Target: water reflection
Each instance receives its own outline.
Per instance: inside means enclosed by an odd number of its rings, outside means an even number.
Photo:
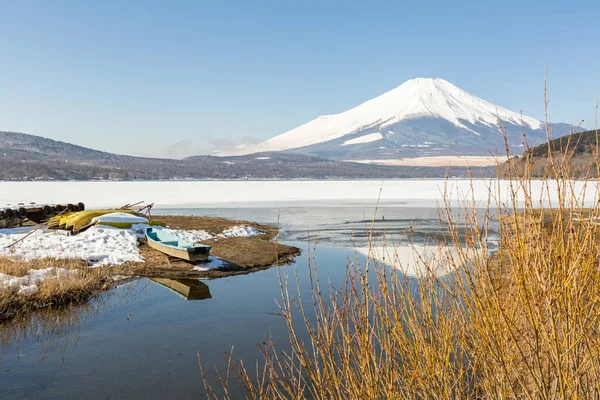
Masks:
[[[208,285],[205,284],[199,280],[195,279],[177,279],[153,278],[151,280],[169,289],[176,294],[187,300],[200,300],[212,298]]]
[[[99,307],[92,302],[67,306],[59,308],[52,308],[40,310],[23,317],[0,324],[0,346],[3,354],[7,354],[12,348],[21,355],[20,346],[25,343],[36,343],[40,349],[40,360],[46,359],[49,352],[59,351],[63,358],[68,348],[77,344],[79,336],[79,327],[99,312]],[[0,355],[0,365],[2,365],[2,359]]]
[[[112,290],[93,297],[86,302],[55,307],[54,306],[37,310],[20,317],[0,323],[0,366],[3,366],[3,356],[13,352],[19,359],[22,355],[22,347],[38,346],[40,360],[46,359],[50,353],[60,353],[63,360],[68,349],[77,345],[79,341],[80,327],[93,322],[102,312],[109,313],[116,308],[137,300],[140,294],[145,293],[148,285],[144,279],[128,279],[121,282]]]

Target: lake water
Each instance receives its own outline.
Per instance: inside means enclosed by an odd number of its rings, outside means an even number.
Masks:
[[[206,368],[216,364],[224,372],[223,353],[235,347],[234,354],[244,359],[247,365],[253,365],[259,354],[257,347],[269,332],[278,343],[286,344],[287,332],[283,319],[275,314],[279,311],[274,301],[281,299],[278,272],[293,274],[298,269],[301,289],[307,290],[307,251],[318,240],[317,250],[314,256],[321,277],[328,277],[334,286],[340,286],[344,281],[347,263],[358,259],[361,263],[365,257],[354,249],[367,246],[376,202],[330,202],[296,205],[288,203],[278,207],[230,208],[158,208],[155,213],[208,215],[281,224],[280,241],[298,246],[304,250],[294,264],[241,276],[205,281],[210,297],[204,293],[199,300],[186,300],[166,287],[145,279],[128,282],[84,306],[72,307],[61,312],[39,313],[30,321],[3,327],[4,348],[0,355],[0,399],[116,398],[202,398],[203,388],[198,363],[198,352]],[[405,242],[403,232],[413,227],[416,242],[425,242],[427,237],[440,230],[436,207],[419,207],[396,204],[379,207],[374,225],[374,238]]]

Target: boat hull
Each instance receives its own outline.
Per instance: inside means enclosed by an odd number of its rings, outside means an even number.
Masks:
[[[154,241],[149,239],[147,244],[152,248],[170,256],[192,262],[207,261],[209,255],[208,253],[202,254],[195,253],[189,250],[179,249],[168,246],[163,245],[159,242]]]
[[[148,227],[145,231],[148,245],[152,248],[172,257],[192,262],[207,261],[208,259],[211,246],[187,242],[178,237],[152,227]]]

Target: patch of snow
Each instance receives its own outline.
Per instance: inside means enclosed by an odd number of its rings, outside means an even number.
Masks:
[[[77,259],[86,260],[94,266],[107,265],[116,265],[130,261],[139,262],[143,261],[139,251],[136,233],[130,230],[113,228],[104,226],[94,226],[79,234],[71,236],[65,236],[56,232],[49,232],[37,231],[18,243],[9,248],[12,244],[23,238],[25,234],[0,234],[0,255],[21,258],[26,260],[43,258],[70,259]]]
[[[205,230],[187,230],[166,228],[162,228],[162,230],[172,235],[177,236],[185,241],[193,243],[200,242],[214,238],[212,234],[211,234]],[[156,229],[160,229],[158,226]]]
[[[141,223],[139,224],[133,224],[129,230],[129,232],[133,233],[139,239],[144,239],[145,237],[145,233],[146,229],[149,225],[145,223]]]
[[[425,157],[419,157],[395,159],[377,160],[354,160],[354,162],[370,164],[401,166],[439,166],[492,166],[500,162],[506,161],[506,157],[480,156],[427,156]]]
[[[65,278],[75,276],[78,274],[78,270],[71,270],[60,268],[49,267],[44,269],[30,269],[27,274],[21,277],[16,277],[0,273],[0,290],[9,289],[17,290],[17,294],[28,296],[32,295],[38,292],[39,290],[38,284],[43,281],[49,278]]]
[[[227,262],[217,257],[211,256],[209,256],[209,258],[208,262],[207,262],[194,266],[192,270],[201,271],[207,271],[212,269],[216,269],[224,266],[227,265]]]
[[[368,143],[383,139],[383,136],[378,131],[377,133],[373,133],[365,135],[360,137],[345,141],[342,145],[342,146],[351,145],[355,144]]]
[[[268,160],[272,158],[270,157],[257,157],[254,159],[259,160]]]
[[[34,284],[31,285],[21,286],[19,290],[18,289],[18,294],[21,295],[29,296],[38,292],[39,290],[38,286]]]
[[[217,236],[221,238],[238,237],[248,237],[262,234],[263,232],[255,228],[242,225],[235,226],[225,229],[222,233],[217,235]]]
[[[187,230],[166,228],[162,228],[165,232],[179,237],[184,240],[192,243],[201,242],[206,240],[215,239],[237,237],[248,237],[262,234],[262,232],[255,228],[242,225],[238,225],[225,229],[222,233],[214,235],[205,230]]]

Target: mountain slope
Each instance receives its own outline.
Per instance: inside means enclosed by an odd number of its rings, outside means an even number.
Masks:
[[[438,78],[417,78],[408,81],[394,89],[347,111],[339,114],[323,116],[257,145],[239,146],[238,154],[260,151],[290,151],[334,158],[365,159],[386,159],[454,154],[469,155],[487,155],[491,150],[504,148],[499,126],[505,124],[510,144],[517,152],[521,142],[521,133],[523,129],[532,143],[546,140],[545,124],[540,121],[495,105],[461,90],[449,82]],[[554,131],[567,133],[568,125],[558,124]]]
[[[53,157],[64,158],[72,160],[107,160],[127,156],[119,156],[109,153],[94,150],[80,146],[45,138],[38,136],[14,132],[0,132],[0,148],[4,155],[26,155],[32,159]]]
[[[444,177],[446,168],[401,167],[369,165],[330,160],[312,156],[274,152],[232,157],[200,156],[179,160],[146,158],[112,154],[32,135],[12,132],[0,132],[0,180],[33,180],[37,179],[76,180],[110,179],[117,180],[194,179],[359,179],[385,179],[419,177]],[[467,174],[465,168],[452,168],[449,174],[463,176]],[[486,174],[490,174],[489,170],[482,170]]]
[[[125,155],[121,155],[95,150],[89,148],[38,136],[23,133],[0,131],[0,156],[9,156],[30,160],[50,160],[76,162],[80,162],[86,164],[103,164],[107,162],[120,162],[125,163],[135,161],[135,162],[148,161],[155,162],[161,160],[152,158],[136,157]]]

